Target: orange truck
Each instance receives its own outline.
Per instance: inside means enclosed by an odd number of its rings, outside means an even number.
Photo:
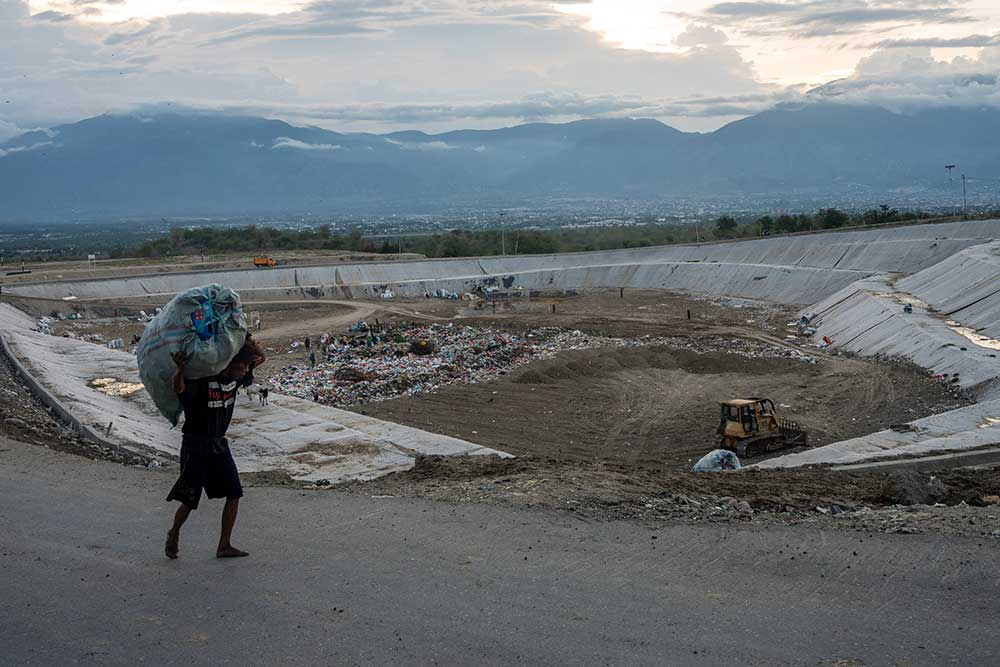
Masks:
[[[273,257],[266,256],[253,257],[253,265],[258,268],[273,268],[276,266],[276,262]]]

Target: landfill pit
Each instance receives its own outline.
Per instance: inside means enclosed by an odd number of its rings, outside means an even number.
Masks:
[[[611,291],[508,303],[494,315],[490,306],[472,310],[467,305],[430,300],[401,301],[396,306],[412,314],[376,313],[385,339],[369,348],[364,332],[338,331],[360,341],[356,346],[337,346],[333,333],[298,322],[303,331],[312,331],[313,352],[322,334],[331,335],[332,355],[319,354],[313,370],[302,338],[269,338],[267,328],[260,334],[274,354],[258,379],[276,390],[312,400],[316,389],[320,402],[524,456],[551,457],[568,461],[601,460],[685,469],[713,446],[720,399],[759,395],[773,399],[783,413],[805,425],[815,446],[865,434],[969,403],[970,399],[913,365],[881,360],[864,360],[818,350],[808,338],[785,339],[793,312],[772,305],[730,300],[709,300],[661,292]],[[407,340],[434,339],[437,352],[426,357],[406,353]]]
[[[597,460],[685,469],[713,446],[720,399],[750,396],[770,397],[785,415],[805,425],[815,446],[859,436],[970,403],[968,398],[914,365],[879,360],[864,360],[817,349],[810,339],[793,335],[787,325],[796,317],[793,309],[742,300],[694,297],[657,291],[605,290],[580,294],[508,301],[497,307],[438,299],[413,299],[384,302],[248,304],[265,322],[258,335],[272,360],[258,371],[258,381],[272,390],[516,454],[574,461]],[[82,336],[121,337],[126,342],[144,326],[133,317],[62,321],[60,331]],[[410,354],[410,342],[421,339],[433,341],[434,354]],[[351,329],[362,317],[377,333]]]

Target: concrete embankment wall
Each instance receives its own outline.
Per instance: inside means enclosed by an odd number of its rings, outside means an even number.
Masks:
[[[975,390],[981,398],[994,397],[998,389],[995,382],[1000,375],[1000,351],[977,345],[946,324],[943,318],[918,306],[911,314],[902,311],[907,296],[893,291],[885,275],[854,283],[808,309],[815,316],[811,323],[817,330],[816,339],[827,337],[833,341],[834,347],[866,356],[882,355],[907,359],[942,376],[963,388]]]
[[[82,421],[51,391],[32,374],[10,346],[4,334],[0,331],[0,352],[11,364],[15,372],[26,385],[33,395],[55,415],[60,421],[78,434],[81,438],[106,447],[115,448],[117,444],[104,437],[92,426]],[[4,304],[0,304],[0,317],[4,318],[8,327],[14,322],[23,327],[29,327],[34,323],[18,310]]]
[[[685,245],[569,254],[378,263],[166,274],[103,280],[17,285],[5,289],[14,295],[57,300],[71,295],[83,300],[147,297],[153,302],[193,286],[213,282],[229,285],[245,294],[247,299],[348,298],[377,295],[384,286],[410,296],[440,288],[461,292],[493,279],[529,289],[569,289],[625,287],[678,290],[699,293],[765,299],[788,304],[811,304],[864,276],[880,272],[916,273],[967,248],[1000,237],[1000,220],[925,225],[759,239],[725,243]]]
[[[1000,339],[1000,243],[990,243],[966,249],[932,267],[899,281],[896,286],[898,290],[912,294],[937,310],[940,314],[975,330],[980,334],[995,339]]]
[[[882,354],[906,358],[955,382],[964,388],[975,389],[982,398],[996,396],[1000,390],[996,383],[1000,372],[1000,315],[1000,243],[992,242],[965,249],[935,265],[897,281],[888,276],[874,276],[852,284],[809,308],[815,317],[812,323],[818,335],[832,338],[835,347],[868,356]],[[913,313],[904,313],[903,308],[907,302],[914,306]]]

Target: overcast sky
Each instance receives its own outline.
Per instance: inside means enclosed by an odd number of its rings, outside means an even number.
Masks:
[[[821,96],[839,100],[879,103],[901,111],[932,105],[1000,105],[1000,0],[781,0],[714,2],[699,0],[594,0],[590,2],[525,0],[214,0],[0,0],[0,140],[21,129],[72,121],[109,111],[172,105],[244,111],[347,131],[415,128],[429,131],[606,116],[652,116],[684,130],[709,130],[782,101]]]

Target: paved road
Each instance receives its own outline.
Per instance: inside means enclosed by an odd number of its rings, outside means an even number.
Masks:
[[[178,562],[164,560],[161,549],[169,509],[162,499],[172,480],[165,474],[89,461],[0,440],[0,661],[11,665],[258,664],[369,665],[990,665],[1000,652],[997,542],[922,536],[887,536],[805,529],[749,529],[727,526],[649,528],[625,523],[588,523],[567,515],[269,488],[249,489],[236,543],[254,552],[249,560],[220,562],[213,557],[220,504],[213,502],[191,518]]]

